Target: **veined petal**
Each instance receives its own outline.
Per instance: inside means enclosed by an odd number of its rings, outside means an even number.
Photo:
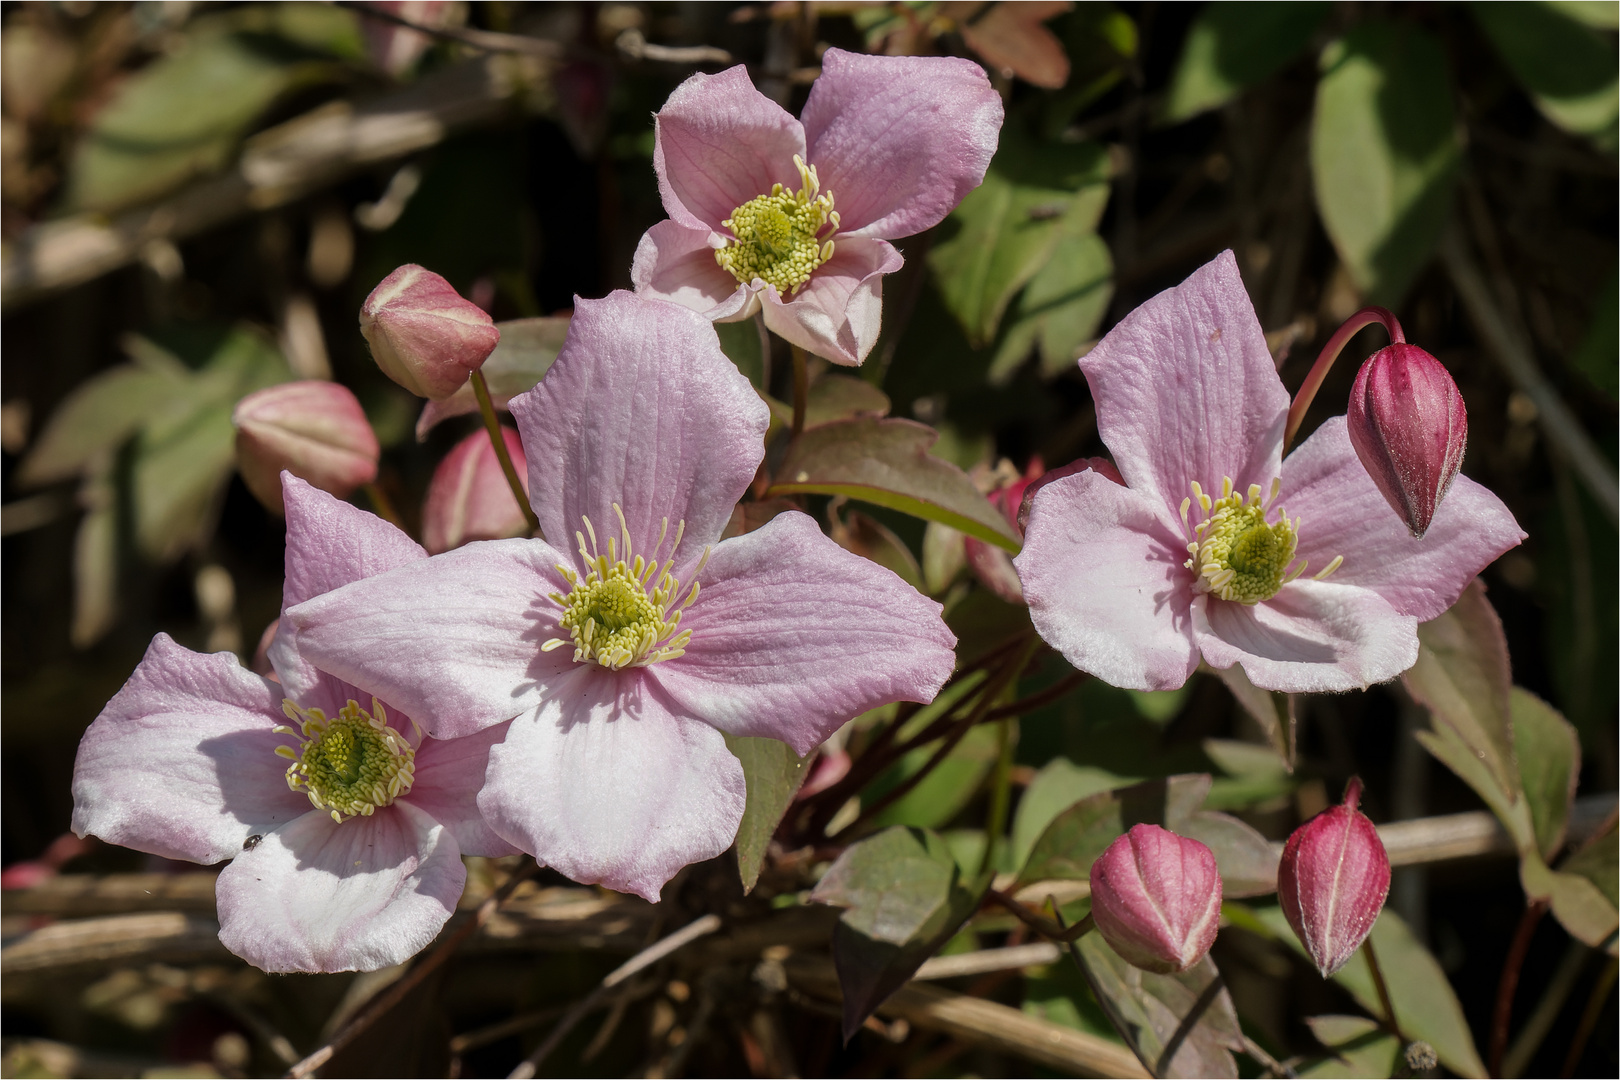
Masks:
[[[845,230],[881,238],[898,238],[921,232],[942,220],[982,179],[996,149],[1003,117],[1002,101],[979,65],[961,58],[867,56],[833,48],[823,54],[822,73],[813,85],[802,116],[810,163],[817,167],[823,190],[832,191]]]
[[[875,343],[881,329],[882,276],[897,271],[905,262],[897,250],[884,239],[838,234],[833,257],[817,269],[803,288],[784,301],[773,287],[762,289],[766,325],[780,336],[812,353],[849,367],[862,363]]]
[[[657,683],[642,668],[613,672],[590,665],[581,665],[551,686],[538,710],[515,719],[504,741],[491,749],[489,776],[477,802],[493,829],[538,859],[582,884],[600,884],[657,902],[662,886],[683,866],[714,857],[730,847],[741,819],[746,794],[742,769],[717,730],[670,707]]]
[[[944,625],[938,605],[877,564],[845,550],[823,535],[809,516],[789,510],[757,530],[717,545],[703,575],[701,597],[686,611],[681,627],[693,634],[683,656],[648,669],[683,712],[734,735],[771,737],[788,743],[800,756],[807,753],[853,716],[894,700],[931,701],[954,667],[954,636]]]
[[[665,209],[673,219],[688,227],[718,230],[736,207],[771,190],[778,181],[791,190],[800,186],[793,156],[805,156],[805,137],[801,123],[754,87],[744,66],[739,65],[714,75],[695,74],[678,86],[655,116],[654,164]]]
[[[732,321],[753,304],[753,294],[716,262],[709,229],[692,229],[671,218],[658,223],[645,233],[638,245],[632,267],[632,280],[638,295],[671,302],[698,312],[713,321]]]
[[[555,566],[570,560],[542,540],[480,541],[355,583],[292,607],[282,619],[296,624],[301,652],[324,671],[370,691],[416,719],[435,739],[470,735],[535,706],[546,683],[572,664],[570,649],[542,652],[540,645],[557,634],[558,609],[549,594],[569,591]]]
[[[1208,595],[1197,598],[1192,610],[1195,640],[1205,659],[1214,667],[1224,669],[1238,662],[1253,684],[1264,689],[1293,693],[1342,692],[1389,680],[1413,665],[1417,658],[1416,618],[1396,612],[1383,598],[1369,589],[1328,581],[1297,580],[1283,587],[1272,599],[1253,605],[1224,601]]]
[[[1252,483],[1267,491],[1279,473],[1281,441],[1289,403],[1231,252],[1225,251],[1181,283],[1138,306],[1079,362],[1094,396],[1099,431],[1128,487],[1158,499],[1167,525],[1178,530],[1175,509],[1190,493],[1192,480],[1218,496],[1223,479],[1229,476],[1240,494]]]
[[[221,873],[216,886],[221,941],[233,952],[268,972],[370,971],[400,963],[430,944],[453,912],[467,876],[453,835],[424,812],[406,803],[397,802],[369,817],[357,817],[338,825],[327,814],[314,810],[269,834],[251,850],[244,852]]]
[[[1283,464],[1280,505],[1301,523],[1297,554],[1308,561],[1306,576],[1342,555],[1345,560],[1330,580],[1336,583],[1362,586],[1379,594],[1397,611],[1424,621],[1437,617],[1454,604],[1467,584],[1486,566],[1526,537],[1510,511],[1491,491],[1462,475],[1456,477],[1423,538],[1414,540],[1402,519],[1390,508],[1354,452],[1343,415],[1326,420]]]
[[[517,849],[494,833],[486,823],[476,804],[477,793],[484,786],[490,748],[504,739],[509,724],[503,723],[468,736],[451,739],[425,738],[416,749],[413,787],[400,799],[424,811],[453,834],[461,852],[466,855],[492,857],[516,854]]]
[[[716,542],[761,462],[769,409],[722,351],[712,325],[695,312],[619,290],[600,300],[578,300],[564,346],[543,382],[510,403],[528,455],[531,499],[545,538],[559,550],[572,552],[587,515],[604,551],[620,531],[614,503],[623,509],[635,551],[651,558],[665,518],[671,535],[684,520],[684,538],[676,557],[677,574],[700,557],[704,546]]]
[[[1188,619],[1191,589],[1184,542],[1164,525],[1158,500],[1122,486],[1098,472],[1087,469],[1052,481],[1039,489],[1032,501],[1022,552],[1014,559],[1035,628],[1076,667],[1118,687],[1145,690],[1173,689],[1182,686],[1199,663]]]
[[[194,654],[159,632],[131,678],[87,730],[78,749],[73,778],[73,829],[79,836],[93,834],[108,842],[169,858],[210,864],[239,854],[247,837],[293,820],[310,809],[308,798],[289,789],[285,777],[286,762],[275,750],[289,740],[272,729],[285,721],[281,712],[282,688],[242,667],[230,653]]]

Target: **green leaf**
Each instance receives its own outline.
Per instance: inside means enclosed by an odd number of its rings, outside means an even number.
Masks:
[[[1563,845],[1580,770],[1580,747],[1577,732],[1555,709],[1523,688],[1514,686],[1511,695],[1511,710],[1515,752],[1522,788],[1533,825],[1536,845],[1543,859],[1550,859]]]
[[[1543,0],[1544,6],[1549,8],[1596,30],[1613,30],[1620,29],[1620,8],[1611,0]]]
[[[759,324],[753,318],[740,321],[713,324],[719,338],[722,350],[744,376],[761,392],[769,389],[764,385],[765,367],[765,356]]]
[[[999,742],[995,724],[981,724],[972,728],[938,766],[912,789],[872,819],[875,826],[904,825],[937,828],[949,823],[972,800],[997,759]],[[935,742],[912,751],[863,792],[863,802],[874,802],[888,791],[923,768],[937,750],[939,744]]]
[[[1013,824],[1011,847],[1013,865],[1021,867],[1027,862],[1036,842],[1059,814],[1083,799],[1137,782],[1135,778],[1120,777],[1101,769],[1076,764],[1063,757],[1057,757],[1041,768],[1026,788],[1019,801]]]
[[[1580,21],[1549,5],[1532,3],[1472,3],[1472,13],[1510,69],[1548,119],[1569,132],[1590,138],[1604,148],[1614,149],[1616,123],[1620,116],[1620,87],[1616,75],[1617,58],[1613,46]]]
[[[95,643],[112,625],[117,615],[119,551],[117,491],[114,475],[114,459],[111,453],[104,453],[87,465],[87,472],[79,492],[79,501],[86,511],[76,531],[73,562],[74,592],[70,638],[76,648],[86,648]]]
[[[1386,1033],[1378,1022],[1365,1017],[1326,1015],[1306,1018],[1306,1022],[1317,1039],[1336,1055],[1299,1070],[1299,1077],[1326,1078],[1391,1077],[1400,1063],[1402,1047],[1395,1037]]]
[[[1527,897],[1548,901],[1553,914],[1572,936],[1595,948],[1601,948],[1613,953],[1620,916],[1614,899],[1615,833],[1612,825],[1603,838],[1608,853],[1596,853],[1589,849],[1582,851],[1583,859],[1569,861],[1584,873],[1570,872],[1567,867],[1552,871],[1534,850],[1525,854],[1520,863],[1520,878]],[[1607,895],[1599,880],[1609,887]]]
[[[775,739],[742,737],[725,735],[728,750],[741,762],[745,779],[746,797],[745,808],[736,839],[739,873],[745,894],[751,892],[756,884],[769,842],[805,778],[807,758],[799,758],[788,745]]]
[[[1432,253],[1448,220],[1461,147],[1445,51],[1437,40],[1414,24],[1374,21],[1363,22],[1324,51],[1311,134],[1311,162],[1318,206],[1325,228],[1355,283],[1374,303],[1395,304]]]
[[[1612,906],[1620,902],[1620,883],[1617,879],[1617,862],[1620,858],[1620,848],[1616,845],[1617,827],[1615,818],[1610,817],[1605,827],[1586,840],[1560,867],[1561,872],[1584,877],[1593,883]]]
[[[1226,103],[1244,89],[1265,80],[1302,53],[1331,7],[1325,3],[1276,3],[1230,2],[1206,5],[1189,28],[1183,49],[1164,99],[1161,118],[1172,124]]]
[[[925,425],[907,419],[862,417],[807,429],[789,447],[766,496],[801,494],[843,495],[944,524],[1015,553],[1020,547],[1018,538],[1004,517],[976,488],[963,470],[928,453],[938,435]]]
[[[1225,669],[1217,669],[1216,673],[1242,708],[1257,722],[1265,733],[1276,756],[1286,770],[1292,772],[1293,767],[1290,743],[1293,729],[1292,710],[1288,695],[1258,688],[1250,681],[1240,665],[1234,664]]]
[[[1205,805],[1209,809],[1231,809],[1244,808],[1290,795],[1295,785],[1286,765],[1271,748],[1258,744],[1234,740],[1204,739],[1201,744],[1205,753],[1225,775],[1215,779]]]
[[[1093,991],[1104,997],[1127,1026],[1141,1054],[1156,1066],[1155,1074],[1167,1077],[1236,1077],[1238,1073],[1231,1051],[1243,1049],[1243,1036],[1232,1000],[1224,985],[1210,992],[1221,977],[1214,963],[1207,955],[1189,970],[1175,975],[1160,975],[1141,970],[1122,960],[1098,934],[1088,934],[1075,943],[1093,978]],[[1207,990],[1214,995],[1169,1062],[1162,1061],[1165,1048]]]
[[[492,400],[498,408],[504,408],[512,398],[538,385],[554,362],[566,336],[570,320],[566,317],[541,317],[507,321],[496,324],[501,334],[500,341],[480,369],[485,378]],[[472,414],[480,410],[470,381],[445,400],[425,402],[415,430],[420,442],[437,423],[454,416]]]
[[[1073,367],[1085,343],[1093,338],[1113,295],[1113,263],[1106,242],[1090,231],[1062,237],[1047,262],[1020,294],[1014,321],[1008,325],[988,373],[992,385],[1002,385],[1009,381],[1032,349],[1039,346],[1042,374],[1051,378]]]
[[[155,370],[132,363],[107,370],[80,384],[59,407],[18,470],[19,483],[32,486],[54,482],[80,473],[98,456],[111,451],[133,436],[143,423],[182,395],[191,375],[183,369],[178,373]]]

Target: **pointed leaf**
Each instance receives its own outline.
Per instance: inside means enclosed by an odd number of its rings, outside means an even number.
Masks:
[[[1127,786],[1135,782],[1133,778],[1120,777],[1092,766],[1077,765],[1063,757],[1057,757],[1039,770],[1020,798],[1012,829],[1011,853],[1014,866],[1024,866],[1035,844],[1055,818],[1068,808],[1093,795]]]
[[[1577,732],[1555,709],[1523,688],[1514,686],[1511,693],[1511,709],[1515,751],[1523,792],[1532,820],[1537,847],[1543,859],[1550,859],[1563,846],[1569,815],[1580,773],[1580,747]]]
[[[1189,29],[1163,104],[1163,120],[1175,123],[1226,103],[1247,87],[1260,83],[1302,53],[1332,5],[1324,3],[1279,3],[1227,2],[1205,6]]]
[[[736,840],[739,873],[745,894],[751,892],[757,882],[770,840],[806,776],[805,768],[808,758],[798,758],[787,744],[768,738],[749,738],[725,735],[727,747],[742,764],[746,789],[745,809]]]
[[[1533,850],[1523,856],[1520,868],[1521,883],[1528,897],[1548,901],[1553,914],[1572,936],[1595,948],[1601,948],[1614,953],[1616,932],[1620,927],[1620,917],[1614,900],[1615,834],[1612,825],[1605,837],[1607,854],[1588,851],[1586,859],[1569,861],[1587,874],[1550,869]],[[1608,896],[1597,881],[1605,876],[1609,891]]]
[[[1076,943],[1090,976],[1093,989],[1127,1025],[1137,1046],[1161,1077],[1236,1077],[1238,1073],[1231,1051],[1243,1049],[1243,1036],[1232,1000],[1224,985],[1211,989],[1221,977],[1213,961],[1207,956],[1189,970],[1175,975],[1160,975],[1140,970],[1121,959],[1097,934],[1087,934]],[[1165,1049],[1207,992],[1209,996],[1193,1025],[1168,1062],[1163,1060]]]
[[[1093,339],[1113,294],[1113,263],[1107,244],[1090,230],[1062,237],[1049,259],[1019,296],[1015,319],[1007,327],[988,376],[992,384],[1000,385],[1010,380],[1032,348],[1039,348],[1042,375],[1050,378],[1072,369],[1085,343]]]
[[[1510,69],[1548,119],[1569,132],[1591,138],[1603,148],[1614,148],[1616,122],[1620,115],[1620,87],[1617,83],[1615,50],[1594,31],[1551,5],[1527,3],[1492,4],[1472,3],[1472,13]]]
[[[1261,726],[1277,756],[1290,773],[1294,767],[1291,746],[1293,727],[1292,707],[1288,695],[1258,688],[1250,681],[1239,664],[1215,671],[1241,707]]]
[[[18,482],[29,486],[55,482],[77,474],[98,455],[116,448],[134,434],[140,426],[181,394],[190,373],[175,375],[132,364],[115,367],[80,384],[59,407],[18,470]]]

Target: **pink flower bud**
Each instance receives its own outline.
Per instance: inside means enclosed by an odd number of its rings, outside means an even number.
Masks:
[[[1284,915],[1325,979],[1338,971],[1350,958],[1370,932],[1387,897],[1391,876],[1387,854],[1372,822],[1356,809],[1362,789],[1360,778],[1353,778],[1347,786],[1343,803],[1321,813],[1294,831],[1286,844],[1279,867],[1278,892]]]
[[[1196,963],[1209,951],[1219,927],[1222,884],[1213,854],[1206,845],[1151,824],[1138,824],[1116,839],[1090,869],[1092,916],[1100,933],[1117,954],[1136,967],[1162,974],[1184,971]]]
[[[429,487],[423,511],[423,546],[432,554],[438,554],[474,540],[501,539],[526,535],[529,528],[512,492],[485,430],[479,430],[466,437],[451,450],[436,470]],[[518,476],[527,492],[527,464],[520,439],[516,431],[502,426],[502,435]]]
[[[1373,354],[1361,367],[1351,392],[1347,413],[1348,432],[1357,456],[1389,504],[1406,523],[1413,537],[1422,537],[1458,471],[1466,448],[1467,416],[1462,396],[1448,372],[1434,357],[1416,346],[1397,342]]]
[[[500,333],[487,313],[458,294],[443,277],[409,263],[390,274],[369,294],[360,311],[360,327],[379,366],[390,378],[418,396],[438,400],[449,397],[467,381],[471,372],[479,369],[499,341]]]
[[[234,412],[238,466],[246,484],[263,505],[280,515],[284,512],[280,474],[283,469],[340,498],[376,477],[381,447],[354,393],[339,384],[322,380],[287,382],[242,397]]]

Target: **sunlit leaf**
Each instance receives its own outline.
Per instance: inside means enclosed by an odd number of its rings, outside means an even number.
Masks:
[[[1077,944],[1098,990],[1128,1027],[1137,1046],[1145,1058],[1156,1065],[1155,1074],[1167,1077],[1237,1077],[1237,1067],[1231,1051],[1243,1048],[1243,1036],[1232,1000],[1212,959],[1206,956],[1185,973],[1160,975],[1141,970],[1125,962],[1096,934],[1087,934]],[[1188,1016],[1207,995],[1197,1019],[1168,1062],[1163,1054]]]
[[[1076,764],[1063,757],[1057,757],[1040,769],[1028,785],[1019,801],[1012,829],[1011,852],[1014,865],[1022,867],[1026,862],[1036,842],[1058,815],[1081,800],[1096,794],[1133,784],[1137,778],[1120,777],[1099,768]]]
[[[1072,0],[1032,0],[1018,3],[997,2],[981,18],[960,27],[964,42],[992,66],[1034,85],[1050,89],[1062,88],[1068,80],[1070,64],[1059,40],[1042,22],[1072,9]]]
[[[1326,1015],[1305,1018],[1314,1036],[1335,1055],[1298,1070],[1299,1077],[1332,1078],[1392,1077],[1401,1059],[1402,1046],[1395,1037],[1387,1033],[1377,1021],[1359,1016]]]
[[[1616,75],[1617,59],[1614,47],[1569,13],[1542,3],[1472,3],[1470,9],[1510,69],[1548,119],[1568,131],[1591,138],[1603,148],[1614,148],[1616,122],[1620,115],[1620,86]]]
[[[1052,377],[1072,369],[1084,344],[1093,339],[1113,294],[1113,263],[1106,243],[1092,231],[1062,237],[1047,262],[1022,292],[988,373],[991,384],[1002,384],[1009,380],[1032,349],[1039,349],[1042,375]]]
[[[1511,710],[1515,752],[1522,789],[1532,820],[1537,848],[1544,859],[1550,859],[1562,846],[1580,772],[1580,746],[1576,730],[1552,707],[1521,687],[1512,687]]]
[[[902,825],[936,828],[949,824],[976,794],[997,759],[999,744],[995,725],[981,724],[971,729],[943,761],[913,788],[873,819],[875,825]],[[898,784],[921,770],[938,749],[938,742],[911,751],[891,770],[869,786],[863,794],[866,802],[874,801]]]
[[[496,324],[501,333],[500,341],[480,369],[488,385],[492,401],[499,408],[504,408],[512,398],[532,388],[541,381],[554,361],[566,336],[570,320],[566,317],[546,317],[506,321]],[[425,402],[416,427],[417,439],[422,440],[432,428],[447,418],[479,412],[475,393],[470,381],[445,400]]]
[[[745,810],[736,838],[739,873],[745,893],[751,892],[758,879],[769,842],[804,779],[807,759],[798,758],[786,744],[774,739],[741,737],[725,735],[727,747],[742,764],[746,788]]]
[[[96,456],[111,451],[133,436],[143,423],[183,395],[189,374],[164,372],[129,363],[111,369],[82,382],[59,407],[17,472],[19,482],[30,486],[66,479],[82,471]]]
[[[1173,123],[1227,103],[1242,90],[1266,79],[1302,53],[1331,7],[1325,3],[1284,2],[1280,3],[1225,2],[1205,5],[1190,27],[1162,106],[1162,118]]]

